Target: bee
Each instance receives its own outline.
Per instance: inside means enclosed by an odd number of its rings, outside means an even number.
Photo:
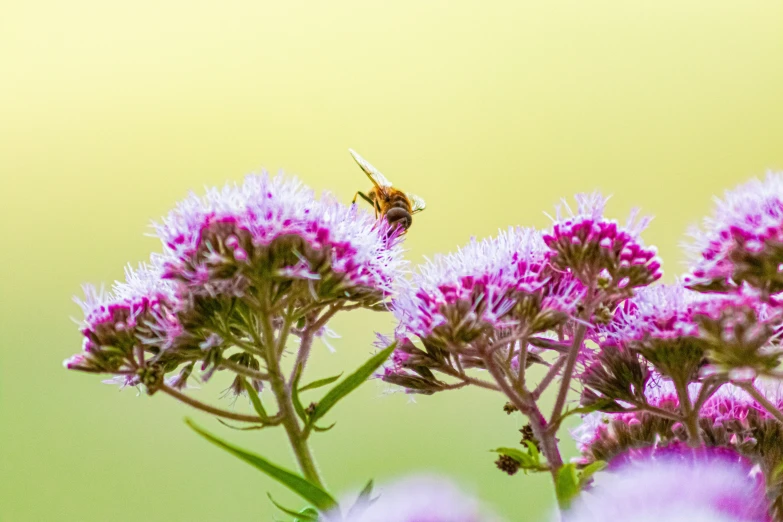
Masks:
[[[385,218],[389,224],[401,226],[404,232],[408,230],[412,223],[412,216],[423,210],[426,205],[423,199],[415,195],[403,192],[393,187],[391,182],[379,171],[353,150],[349,149],[351,155],[374,185],[366,194],[358,190],[353,199],[354,204],[359,196],[374,207],[376,217],[381,216]]]

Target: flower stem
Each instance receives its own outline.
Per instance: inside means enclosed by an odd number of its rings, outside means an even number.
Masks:
[[[754,399],[777,420],[783,424],[783,412],[779,409],[763,394],[751,383],[742,383],[737,385],[747,392]]]
[[[204,403],[186,395],[164,384],[162,384],[156,389],[171,396],[182,402],[202,411],[216,416],[239,421],[257,423],[263,424],[264,422],[260,417],[249,415],[240,414],[217,408]]]
[[[488,370],[506,396],[517,409],[528,418],[533,434],[540,444],[542,452],[547,460],[550,472],[555,483],[560,469],[564,464],[558,448],[555,434],[550,432],[545,418],[528,393],[521,394],[508,383],[503,372],[494,359],[493,354],[489,353],[483,357]]]
[[[571,347],[568,353],[557,397],[550,419],[550,424],[559,423],[570,387],[570,381],[575,368],[578,357],[586,332],[586,327],[584,323],[578,323]]]
[[[276,343],[272,324],[267,315],[263,314],[262,325],[265,343],[268,372],[272,391],[277,401],[282,423],[299,466],[305,478],[314,484],[324,488],[323,483],[319,475],[311,452],[298,421],[294,407],[290,388],[291,384],[286,382],[280,366],[279,354],[282,354],[287,336],[287,332],[281,332]],[[290,321],[286,321],[284,328],[290,328]],[[302,342],[306,342],[303,337]]]
[[[699,411],[694,409],[688,391],[687,383],[675,378],[674,383],[677,393],[686,428],[688,433],[690,447],[701,447],[702,441],[698,424]]]

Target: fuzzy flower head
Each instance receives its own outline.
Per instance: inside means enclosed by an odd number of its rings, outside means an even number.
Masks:
[[[766,498],[763,478],[754,475],[751,463],[735,454],[706,450],[696,451],[683,447],[676,451],[665,452],[631,460],[619,469],[599,474],[594,487],[579,498],[568,512],[567,520],[574,522],[602,522],[613,520],[633,522],[674,521],[769,522],[769,503]]]
[[[709,294],[709,298],[700,300],[694,313],[694,317],[707,344],[710,364],[701,371],[703,375],[725,374],[732,379],[739,379],[743,376],[747,380],[776,369],[781,359],[779,338],[783,321],[783,306],[777,298],[770,298],[765,301],[761,299],[760,292],[744,283],[737,291],[726,294]]]
[[[674,385],[669,381],[654,376],[649,379],[643,400],[617,408],[614,412],[594,412],[584,416],[581,425],[571,432],[586,464],[598,460],[608,462],[613,469],[633,459],[668,453],[689,445],[689,436],[681,418],[680,399]],[[724,384],[713,391],[699,409],[698,428],[706,448],[713,452],[728,451],[738,453],[756,463],[767,478],[770,498],[774,499],[773,509],[783,515],[783,477],[778,471],[783,463],[779,442],[783,436],[783,427],[765,407],[739,386]],[[778,382],[756,380],[753,384],[771,405],[779,409],[783,406],[783,390]],[[688,386],[689,401],[694,405],[703,390],[700,382]]]
[[[575,213],[563,199],[562,208],[558,207],[552,230],[543,239],[552,252],[551,260],[554,267],[561,270],[570,270],[587,286],[597,281],[604,289],[623,293],[632,288],[647,285],[659,279],[662,275],[661,260],[656,256],[657,250],[653,247],[645,247],[639,235],[649,222],[649,218],[636,220],[636,211],[631,215],[625,227],[619,226],[617,222],[604,217],[604,208],[608,199],[596,192],[591,194],[577,194],[576,199],[578,206]]]
[[[696,228],[691,231],[692,241],[688,246],[693,256],[693,264],[686,282],[696,288],[711,290],[726,291],[744,282],[770,293],[783,292],[783,273],[781,269],[783,262],[783,173],[768,173],[764,180],[754,179],[725,193],[723,199],[716,199],[713,215],[705,219],[701,229]]]
[[[345,518],[345,522],[499,522],[496,518],[485,511],[477,500],[463,491],[450,481],[439,477],[415,476],[398,481],[381,488],[372,496],[378,498],[374,502],[356,505]],[[343,505],[352,505],[347,502]]]
[[[240,298],[250,307],[280,308],[304,306],[319,302],[346,300],[369,306],[375,305],[390,293],[394,282],[404,265],[398,235],[383,220],[379,221],[355,206],[346,207],[327,194],[317,200],[314,193],[295,178],[263,175],[249,175],[241,185],[227,185],[222,189],[211,189],[203,196],[192,195],[180,203],[154,228],[165,246],[165,276],[177,282],[178,290],[186,301],[214,300]]]
[[[164,353],[170,347],[181,330],[174,312],[176,305],[173,284],[161,278],[162,271],[158,265],[141,265],[138,269],[126,268],[126,281],[115,283],[111,292],[106,292],[89,285],[84,287],[85,298],[76,300],[84,310],[84,318],[80,326],[80,331],[84,337],[83,352],[64,361],[65,368],[96,373],[113,373],[123,376],[123,384],[138,384],[146,371],[145,354],[151,354],[159,359],[166,360]],[[159,372],[152,372],[156,380]]]
[[[405,332],[422,337],[438,337],[455,343],[469,342],[486,332],[508,328],[524,317],[534,330],[565,319],[575,307],[583,292],[578,282],[559,278],[548,269],[545,246],[538,231],[527,228],[511,228],[495,237],[479,241],[474,240],[453,254],[441,255],[419,267],[411,282],[403,286],[393,304],[394,312]]]
[[[686,288],[679,284],[667,285],[660,284],[638,290],[633,298],[626,300],[617,310],[614,318],[605,329],[606,339],[611,343],[640,353],[666,376],[688,381],[695,377],[703,360],[707,344],[700,338],[699,326],[693,317],[701,295]]]

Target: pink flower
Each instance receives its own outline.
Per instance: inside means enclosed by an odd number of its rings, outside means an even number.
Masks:
[[[562,270],[570,269],[585,284],[590,286],[600,274],[608,288],[619,290],[647,285],[659,279],[662,275],[661,260],[656,256],[657,250],[653,247],[645,247],[639,236],[651,219],[647,218],[636,221],[636,211],[630,217],[625,227],[619,226],[616,221],[610,220],[602,216],[607,199],[596,193],[575,195],[579,207],[574,213],[563,199],[564,213],[558,206],[553,230],[542,238],[552,251],[552,262],[555,267]]]
[[[180,328],[173,311],[177,304],[172,283],[162,279],[160,266],[154,265],[141,265],[135,270],[126,268],[126,281],[115,283],[110,293],[97,289],[89,284],[84,287],[85,299],[77,301],[83,309],[85,317],[79,328],[84,337],[83,353],[75,355],[64,362],[65,368],[91,372],[116,373],[130,377],[124,379],[125,384],[138,369],[140,353],[151,352],[159,353],[168,348],[179,333]]]
[[[405,264],[397,235],[389,230],[388,224],[357,208],[344,206],[327,193],[317,200],[313,192],[296,179],[264,174],[247,176],[243,184],[209,190],[204,197],[192,195],[180,203],[154,228],[164,245],[166,276],[178,282],[180,292],[185,296],[261,298],[274,301],[278,297],[275,288],[294,283],[286,294],[287,302],[309,298],[317,300],[346,299],[375,304],[391,292],[393,282],[400,276]]]
[[[404,479],[381,488],[373,496],[378,500],[363,508],[353,509],[344,520],[348,522],[495,522],[499,520],[485,511],[477,500],[463,491],[450,481],[439,477],[416,476]],[[343,505],[350,506],[353,502],[344,502]]]
[[[740,522],[765,522],[769,520],[769,504],[765,496],[764,478],[754,474],[752,464],[739,456],[722,451],[702,450],[694,451],[681,446],[677,450],[641,456],[628,461],[616,470],[598,474],[593,488],[577,499],[565,518],[570,522],[604,522],[610,520],[634,522],[670,521],[674,522],[713,521]]]
[[[626,345],[651,339],[676,339],[682,337],[696,337],[699,333],[699,328],[693,317],[699,303],[703,299],[701,295],[678,284],[668,285],[660,284],[637,290],[634,297],[625,301],[617,310],[614,319],[604,330],[607,336],[618,344]]]
[[[713,215],[705,219],[702,229],[695,228],[691,231],[692,241],[688,246],[692,254],[693,264],[686,283],[693,286],[708,289],[726,290],[745,282],[773,293],[783,290],[783,277],[779,268],[783,260],[783,173],[768,173],[765,180],[754,179],[730,191],[726,191],[723,199],[717,199]]]
[[[559,276],[548,270],[547,250],[538,231],[527,228],[511,228],[481,242],[474,240],[453,254],[439,255],[418,268],[411,283],[402,283],[398,296],[393,303],[393,309],[404,331],[423,337],[431,335],[437,330],[446,330],[448,336],[460,329],[500,329],[512,326],[516,323],[509,313],[522,295],[536,296],[540,301],[536,307],[536,312],[570,314],[584,291],[578,282]]]

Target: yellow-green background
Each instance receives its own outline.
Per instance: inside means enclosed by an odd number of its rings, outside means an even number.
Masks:
[[[368,184],[345,151],[355,147],[398,184],[425,197],[430,207],[417,218],[406,244],[413,262],[511,224],[548,225],[544,215],[560,197],[595,188],[614,194],[609,213],[621,220],[634,205],[657,216],[644,237],[661,248],[668,278],[681,271],[683,258],[678,245],[687,226],[708,211],[712,195],[768,168],[783,167],[783,4],[778,1],[424,1],[68,1],[3,1],[0,11],[0,520],[5,521],[267,521],[273,517],[265,492],[296,504],[271,481],[188,432],[181,417],[192,412],[166,398],[141,396],[100,384],[99,378],[63,371],[60,361],[80,348],[80,338],[70,318],[80,314],[70,300],[82,281],[108,282],[121,276],[124,263],[144,260],[157,243],[144,235],[148,225],[190,190],[234,180],[261,167],[295,173],[316,189],[332,188],[346,200]],[[489,447],[517,444],[519,421],[501,413],[502,400],[488,392],[469,390],[410,400],[371,382],[334,412],[338,427],[313,442],[322,471],[336,492],[417,469],[453,474],[513,521],[544,517],[553,502],[545,477],[506,477],[493,468]],[[389,318],[360,312],[335,320],[337,354],[318,348],[310,370],[321,369],[324,375],[355,366],[369,353],[374,330],[390,329]],[[282,463],[292,463],[281,433],[234,433],[197,414],[203,424]],[[214,384],[200,396],[216,398],[220,385]]]

